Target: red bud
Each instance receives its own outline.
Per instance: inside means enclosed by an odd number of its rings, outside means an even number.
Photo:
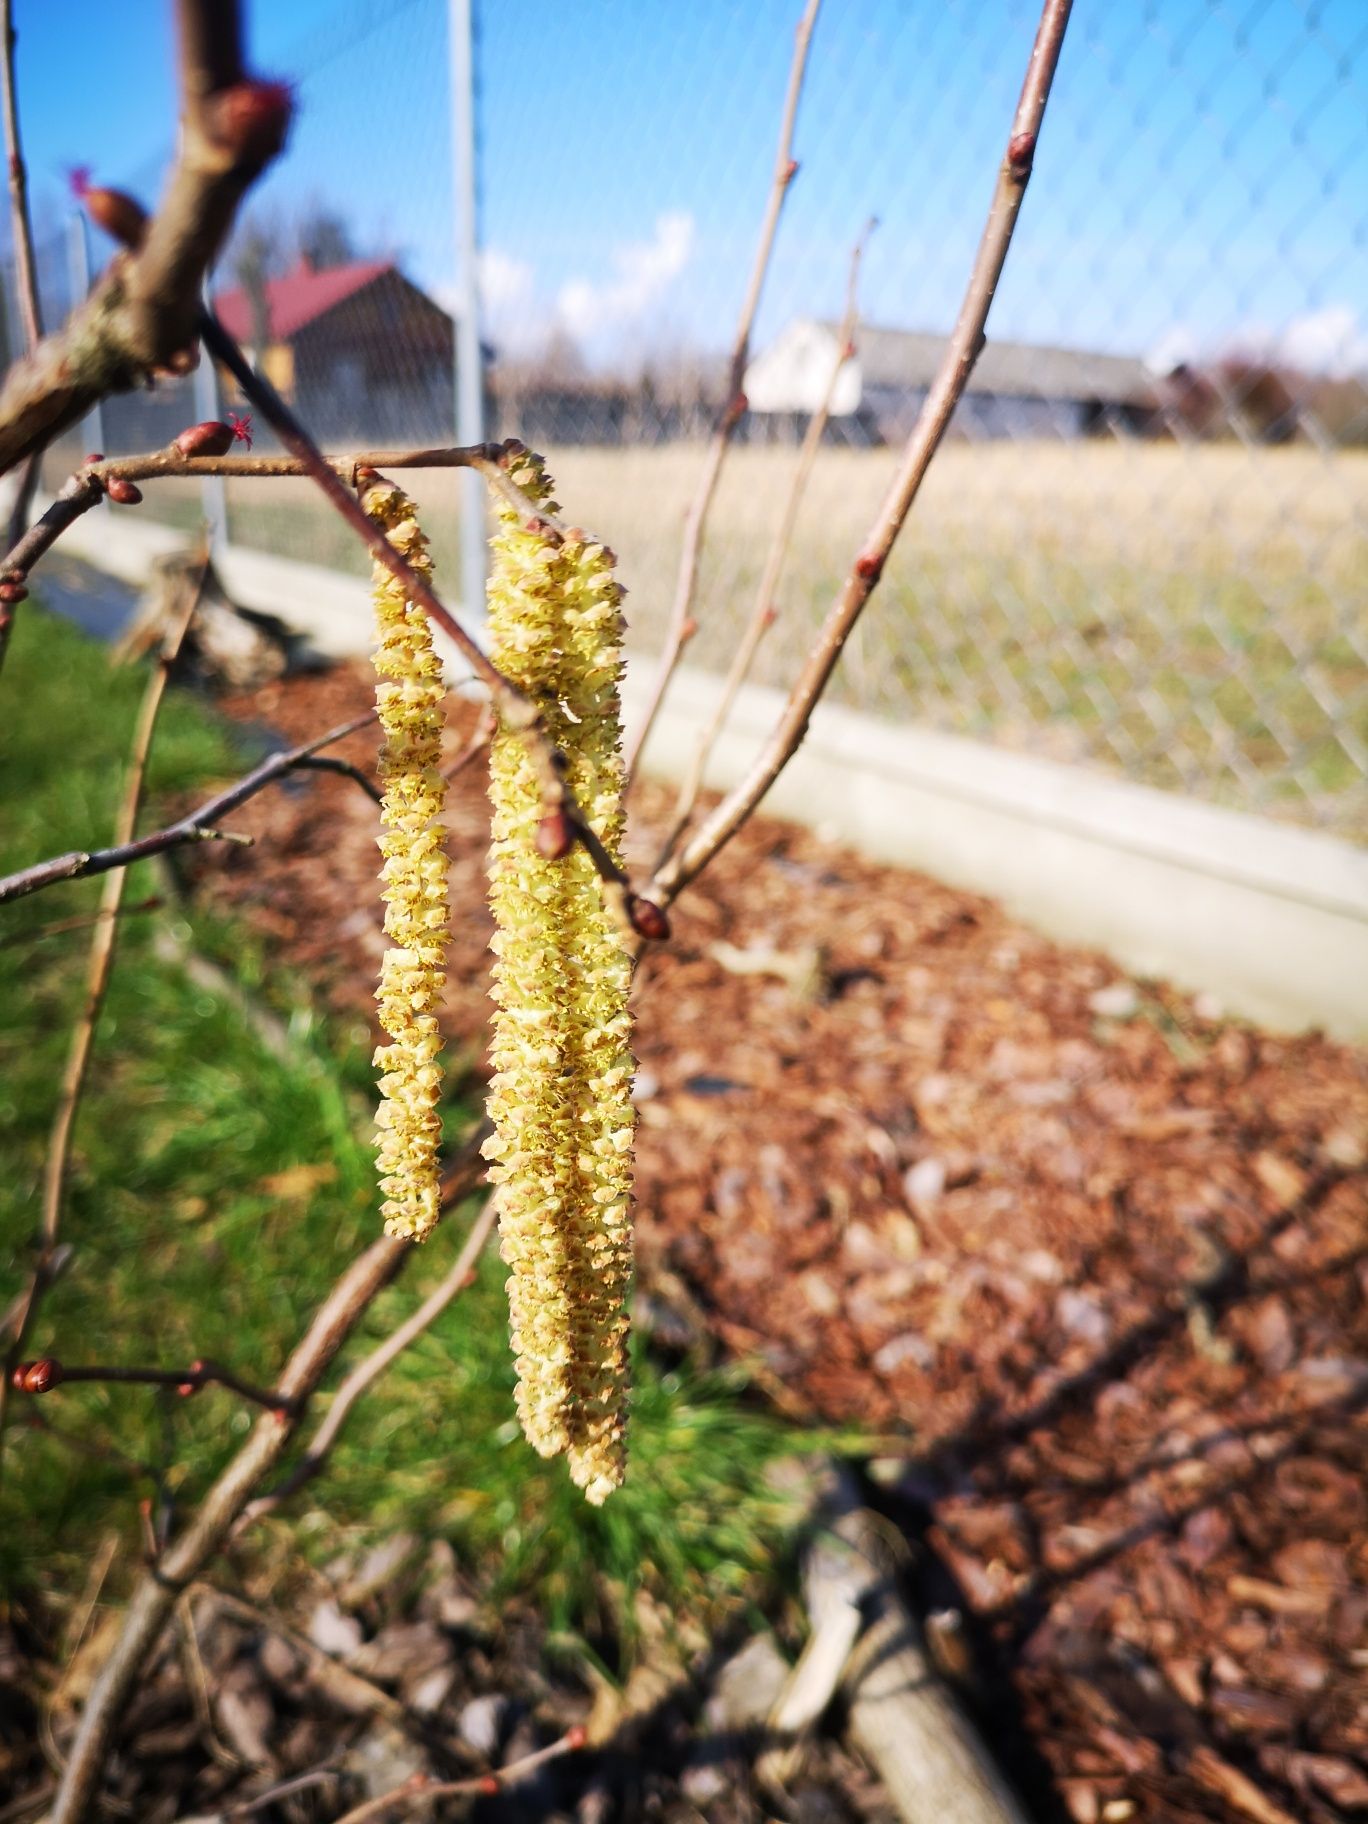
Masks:
[[[694,617],[687,617],[680,627],[680,645],[686,644],[699,632],[699,623]]]
[[[558,860],[564,858],[574,845],[575,833],[572,822],[563,810],[555,810],[543,817],[536,830],[535,845],[540,856],[548,860]]]
[[[0,603],[9,604],[16,604],[28,598],[28,591],[21,581],[6,580],[0,583]]]
[[[221,456],[229,450],[234,440],[234,427],[221,421],[202,421],[183,430],[174,441],[174,448],[187,458]]]
[[[799,169],[799,162],[790,158],[785,168],[783,175],[783,182],[788,183],[795,177]]]
[[[1013,175],[1020,177],[1030,174],[1036,143],[1036,137],[1034,133],[1027,131],[1015,135],[1010,139],[1008,147],[1008,162]]]
[[[574,1725],[566,1732],[564,1740],[567,1750],[574,1752],[582,1749],[587,1745],[588,1733],[585,1725]]]
[[[107,479],[105,486],[109,499],[119,504],[134,505],[141,503],[143,496],[140,489],[133,483],[120,476],[112,476]]]
[[[240,159],[263,166],[283,148],[292,112],[292,91],[287,83],[254,80],[235,85],[213,96],[208,104],[211,132]]]
[[[62,1378],[61,1365],[49,1357],[32,1362],[18,1364],[13,1371],[11,1381],[15,1390],[31,1394],[41,1394],[60,1384]]]
[[[137,200],[121,190],[90,184],[88,169],[80,168],[71,173],[71,185],[73,192],[82,203],[91,221],[128,249],[135,250],[141,246],[149,220],[147,212]]]
[[[496,1795],[499,1791],[499,1782],[496,1776],[488,1774],[480,1778],[477,1789],[480,1794],[488,1796]]]
[[[882,571],[884,561],[882,556],[871,554],[865,554],[858,558],[855,565],[855,569],[858,576],[872,583],[877,581]]]
[[[83,459],[85,465],[89,465],[101,462],[105,459],[103,452],[95,451],[87,454]]]
[[[663,909],[655,903],[633,893],[627,895],[628,916],[635,931],[642,937],[650,941],[667,941],[671,934],[671,927],[667,916]]]

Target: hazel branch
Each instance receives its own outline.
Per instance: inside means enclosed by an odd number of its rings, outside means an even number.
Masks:
[[[649,891],[667,906],[743,825],[803,741],[813,711],[842,652],[847,637],[876,586],[985,341],[984,327],[1016,226],[1071,9],[1071,0],[1046,0],[981,240],[956,322],[938,370],[905,447],[899,469],[796,682],[777,725],[749,773],[704,822],[692,839],[657,870]]]
[[[251,839],[223,832],[215,827],[219,818],[235,810],[267,786],[307,763],[321,749],[373,722],[375,711],[369,711],[293,749],[271,755],[242,779],[221,791],[189,815],[162,829],[99,851],[73,851],[0,879],[0,905],[61,882],[106,872],[186,844],[217,839],[247,843]],[[339,762],[347,777],[354,777],[373,798],[375,789],[357,770]]]
[[[42,312],[37,280],[26,170],[19,125],[15,70],[16,31],[13,22],[13,0],[0,0],[0,104],[3,108],[5,141],[8,160],[12,243],[25,350],[31,353],[42,337]],[[27,460],[13,495],[7,542],[13,546],[24,534],[39,476],[40,452],[34,451]],[[6,654],[17,600],[0,593],[0,666]]]
[[[601,847],[587,840],[588,826],[567,783],[565,759],[548,736],[539,707],[498,669],[366,512],[355,492],[349,491],[292,410],[264,376],[256,371],[210,311],[201,311],[200,329],[205,347],[232,375],[239,386],[372,555],[401,586],[406,599],[421,606],[431,622],[445,630],[486,688],[502,723],[523,738],[535,763],[547,819],[560,818],[593,858],[611,905],[619,895],[627,920],[642,936],[655,936],[660,910],[644,930],[633,915],[638,899]],[[486,452],[468,462],[489,478],[524,516],[528,526],[552,543],[560,543],[568,529],[513,484],[506,470],[527,452],[518,440],[508,440],[492,459]],[[357,486],[366,487],[377,479],[374,468],[358,464],[352,473]]]
[[[332,1400],[326,1416],[311,1439],[305,1454],[278,1488],[248,1504],[234,1529],[234,1535],[269,1514],[321,1473],[354,1406],[397,1357],[433,1325],[457,1297],[474,1283],[477,1264],[496,1221],[496,1207],[490,1199],[472,1226],[457,1259],[437,1287],[412,1314],[346,1376]],[[467,1150],[474,1161],[487,1129],[482,1128]]]
[[[39,1258],[32,1276],[27,1299],[17,1319],[5,1367],[12,1371],[51,1279],[48,1268],[57,1250],[63,1201],[73,1133],[94,1046],[95,1031],[111,973],[126,872],[121,866],[108,873],[89,950],[84,1002],[72,1036],[50,1136],[43,1185]],[[165,638],[158,661],[147,682],[134,731],[123,796],[115,821],[116,844],[130,841],[141,807],[147,766],[162,700],[174,665],[198,602],[207,566],[207,553],[203,554],[197,574],[183,578],[183,600]],[[0,1380],[0,1463],[3,1457],[7,1405],[12,1373]]]
[[[809,422],[791,479],[788,495],[767,556],[750,622],[738,646],[713,713],[698,738],[694,755],[680,788],[672,827],[664,845],[658,866],[670,856],[691,819],[710,754],[753,663],[758,648],[778,615],[776,596],[801,502],[829,420],[836,387],[847,362],[856,353],[854,339],[858,322],[858,276],[864,248],[877,223],[871,217],[852,250],[844,313],[838,332],[838,350],[820,406]]]
[[[0,474],[79,420],[99,398],[140,387],[161,370],[184,371],[192,365],[203,278],[226,238],[244,193],[283,147],[293,107],[287,87],[250,78],[242,67],[237,0],[178,0],[177,13],[181,51],[182,115],[178,156],[158,211],[147,221],[127,198],[118,224],[129,239],[86,298],[77,305],[64,325],[12,368],[0,393]]]
[[[446,1799],[461,1796],[492,1796],[549,1762],[585,1748],[588,1733],[583,1725],[575,1725],[556,1741],[485,1774],[447,1781],[438,1781],[421,1772],[413,1774],[388,1791],[364,1802],[339,1818],[336,1824],[378,1824],[385,1818],[399,1816],[401,1806],[404,1816],[413,1817],[416,1807],[424,1811]]]
[[[127,1605],[120,1633],[89,1692],[50,1817],[50,1824],[78,1824],[88,1813],[106,1763],[115,1729],[148,1658],[172,1616],[180,1593],[195,1581],[228,1540],[241,1513],[283,1457],[295,1437],[309,1401],[336,1355],[364,1318],[377,1296],[394,1280],[412,1254],[411,1244],[385,1237],[372,1244],[344,1271],[316,1313],[280,1375],[275,1392],[284,1419],[265,1413],[206,1494],[193,1518],[138,1582]],[[482,1173],[482,1162],[474,1156],[455,1168],[443,1186],[443,1198],[455,1203],[474,1189]]]
[[[784,202],[799,166],[792,156],[793,134],[820,0],[808,0],[797,27],[772,181],[750,280],[743,302],[729,365],[726,395],[713,431],[703,469],[685,521],[680,565],[663,648],[647,707],[627,756],[626,775],[629,786],[685,647],[696,631],[693,610],[708,514],[736,426],[748,410],[743,388],[751,335]]]
[[[13,1390],[30,1395],[43,1395],[61,1386],[82,1383],[145,1385],[169,1387],[186,1398],[208,1385],[220,1385],[249,1402],[281,1416],[288,1416],[294,1404],[288,1396],[254,1385],[220,1365],[207,1360],[196,1360],[186,1370],[108,1365],[70,1365],[50,1357],[15,1365],[8,1376]]]

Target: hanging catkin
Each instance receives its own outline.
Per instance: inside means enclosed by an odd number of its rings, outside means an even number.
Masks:
[[[393,945],[384,954],[377,998],[380,1022],[392,1041],[374,1052],[382,1096],[377,1113],[377,1150],[386,1232],[393,1236],[425,1240],[439,1217],[440,1039],[436,1016],[444,984],[444,958],[448,932],[447,863],[442,822],[445,782],[439,769],[443,687],[426,615],[379,562],[374,569],[377,705],[384,736],[381,753],[384,928]],[[424,580],[432,579],[431,559],[410,500],[392,483],[378,479],[361,496],[364,509]]]
[[[554,858],[540,853],[537,838],[543,810],[540,781],[528,746],[515,731],[499,730],[491,751],[491,902],[495,923],[493,1078],[488,1109],[496,1131],[485,1147],[497,1195],[523,1430],[541,1455],[567,1454],[572,1479],[596,1505],[622,1482],[625,1466],[631,1167],[630,963],[619,930],[605,909],[595,868],[580,843]],[[500,499],[488,601],[492,659],[540,707],[548,736],[568,759],[568,782],[580,809],[614,860],[620,860],[623,773],[620,750],[621,595],[606,548],[580,532],[560,536]],[[517,449],[509,454],[510,478],[544,511],[556,510],[541,460]]]

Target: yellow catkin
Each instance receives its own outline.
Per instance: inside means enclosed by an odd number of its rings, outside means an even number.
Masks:
[[[436,1015],[444,987],[444,955],[448,934],[447,863],[442,815],[446,785],[440,771],[443,685],[426,615],[379,562],[374,569],[377,705],[384,736],[381,753],[384,928],[393,945],[384,954],[377,999],[380,1023],[392,1042],[375,1050],[374,1064],[381,1073],[376,1142],[386,1233],[423,1241],[437,1222],[439,1211],[441,1044]],[[390,482],[376,481],[363,494],[363,508],[425,581],[433,575],[428,546],[408,498]]]
[[[540,779],[521,736],[501,729],[491,747],[491,902],[495,923],[493,1076],[488,1110],[496,1131],[485,1147],[498,1202],[503,1257],[506,1262],[521,1425],[541,1455],[566,1454],[572,1479],[596,1505],[622,1482],[625,1469],[631,1169],[630,963],[620,932],[605,909],[595,868],[580,844],[559,860],[539,855],[535,838],[542,811]],[[559,544],[500,500],[489,599],[490,654],[500,669],[538,704],[549,736],[569,760],[568,782],[582,811],[614,860],[621,858],[623,770],[620,752],[621,596],[604,546],[577,532]],[[510,478],[547,512],[556,510],[540,458],[515,454]]]

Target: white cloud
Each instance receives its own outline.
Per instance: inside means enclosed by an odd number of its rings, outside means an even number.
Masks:
[[[557,301],[558,316],[565,327],[577,340],[586,341],[643,327],[688,263],[692,254],[697,230],[693,215],[679,210],[658,216],[650,241],[623,244],[609,251],[611,275],[597,280],[575,278],[562,285]]]
[[[482,310],[494,325],[526,315],[531,304],[534,287],[534,272],[530,263],[519,259],[497,247],[489,247],[481,251],[478,262],[478,281]]]
[[[1353,374],[1368,373],[1368,331],[1356,310],[1348,305],[1331,305],[1291,320],[1275,340],[1275,348],[1282,361],[1305,372],[1343,378]]]
[[[1216,341],[1199,339],[1186,325],[1175,325],[1163,334],[1145,359],[1154,373],[1168,373],[1180,362],[1198,363],[1231,354],[1284,366],[1308,374],[1339,378],[1368,373],[1368,326],[1354,306],[1336,303],[1289,318],[1279,329],[1260,321],[1248,321],[1236,331]]]

